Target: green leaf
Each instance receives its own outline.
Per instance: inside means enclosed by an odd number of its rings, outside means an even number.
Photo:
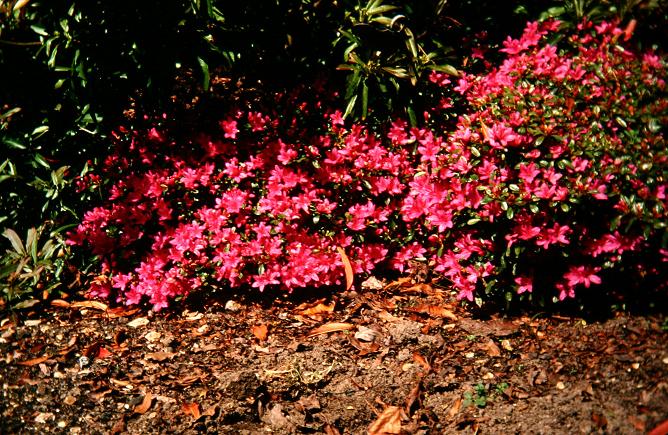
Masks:
[[[417,59],[418,57],[418,50],[416,41],[414,36],[411,30],[407,28],[403,31],[408,36],[407,45],[413,57],[413,59]]]
[[[31,25],[30,28],[36,33],[41,36],[47,36],[49,35],[45,30],[43,27],[36,25]]]
[[[38,231],[34,228],[29,228],[26,241],[26,250],[29,250],[34,263],[37,263],[37,257],[38,239],[39,235]]]
[[[396,77],[402,79],[406,79],[411,77],[407,73],[406,69],[402,68],[386,67],[382,67],[382,70]]]
[[[339,29],[339,33],[345,37],[345,38],[354,43],[350,46],[352,47],[356,47],[359,42],[359,38],[357,36],[350,32],[343,29]],[[344,59],[347,59],[347,54],[351,51],[352,51],[349,46],[344,56]]]
[[[7,238],[10,242],[16,252],[22,255],[26,255],[26,251],[22,242],[18,234],[12,229],[8,228],[3,232],[3,236]]]
[[[368,111],[368,87],[365,79],[362,84],[362,116],[361,114],[362,119],[366,119],[366,118]]]
[[[44,167],[47,169],[50,169],[50,165],[49,164],[42,155],[38,153],[39,154],[35,154],[34,159],[35,162]]]
[[[49,126],[45,125],[41,125],[41,126],[35,128],[31,134],[33,136],[40,136],[47,132],[49,130]]]
[[[15,309],[21,309],[33,307],[34,305],[39,304],[39,300],[34,299],[30,299],[30,300],[20,302],[12,307]]]
[[[417,118],[414,110],[412,106],[409,106],[406,108],[410,124],[411,127],[416,127],[417,125]]]
[[[443,64],[445,65],[429,65],[426,67],[434,71],[446,73],[446,74],[454,76],[460,76],[460,72],[453,66],[448,64]]]
[[[22,109],[19,107],[15,107],[0,115],[0,120],[3,119],[7,118],[21,111]]]
[[[13,148],[24,150],[26,149],[26,146],[25,146],[19,142],[13,139],[3,138],[3,143]]]
[[[55,66],[57,53],[58,51],[59,45],[56,45],[51,52],[47,64],[49,67],[50,68],[54,68]]]
[[[197,57],[197,60],[201,69],[203,76],[203,80],[202,85],[204,89],[208,91],[209,90],[210,82],[210,76],[209,69],[208,65],[205,60],[200,57]]]
[[[205,7],[206,15],[207,17],[211,17],[213,13],[212,1],[210,0],[205,0],[206,9]]]
[[[651,118],[648,123],[648,127],[651,133],[656,133],[662,129],[661,125],[656,118]]]
[[[558,7],[552,7],[550,8],[546,11],[541,14],[539,20],[543,21],[549,18],[557,17],[563,15],[565,12],[565,8],[562,6]]]
[[[391,5],[384,5],[375,7],[372,8],[367,10],[367,13],[369,16],[376,15],[399,9],[397,6]]]
[[[378,23],[382,25],[390,28],[392,27],[393,19],[390,18],[385,16],[381,16],[379,17],[375,17],[370,20],[372,22]]]
[[[355,70],[353,74],[348,76],[348,84],[346,89],[345,98],[349,99],[356,95],[357,88],[361,80],[360,74],[359,70]]]
[[[57,248],[57,246],[55,245],[53,240],[47,240],[43,246],[40,251],[40,255],[41,255],[43,259],[50,259],[53,255],[55,252]],[[36,259],[37,252],[35,252],[35,262],[37,262],[37,257]]]
[[[343,116],[344,119],[353,112],[354,107],[357,99],[357,95],[353,95],[350,99],[346,108],[345,112]]]

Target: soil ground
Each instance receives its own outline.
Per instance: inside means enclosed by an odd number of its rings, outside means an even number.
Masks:
[[[667,433],[659,427],[668,419],[668,323],[665,314],[637,316],[622,313],[596,323],[573,317],[549,315],[480,318],[462,308],[449,294],[425,284],[413,284],[405,280],[378,289],[297,304],[280,298],[269,305],[239,298],[206,303],[204,308],[154,314],[142,309],[109,308],[98,301],[54,301],[34,312],[0,318],[0,433],[134,433],[312,434],[550,433],[606,433],[617,434]]]

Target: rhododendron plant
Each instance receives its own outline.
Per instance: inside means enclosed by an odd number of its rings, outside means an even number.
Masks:
[[[343,249],[357,274],[372,272],[379,264],[405,273],[421,260],[463,300],[501,296],[572,298],[580,291],[594,291],[617,272],[642,277],[660,276],[666,258],[668,153],[663,133],[668,119],[665,59],[652,52],[638,54],[619,45],[620,30],[610,23],[595,27],[587,23],[557,46],[547,43],[559,30],[559,22],[530,23],[519,40],[508,39],[501,50],[508,56],[499,67],[480,75],[464,75],[456,81],[434,72],[430,80],[442,90],[423,128],[411,128],[400,118],[385,126],[346,125],[339,110],[326,108],[331,103],[303,98],[299,92],[278,96],[273,105],[237,106],[220,115],[219,132],[172,140],[169,128],[156,127],[148,131],[117,131],[118,152],[108,158],[99,173],[109,182],[108,201],[87,213],[78,229],[71,235],[71,243],[88,247],[102,260],[100,273],[91,286],[91,296],[114,296],[131,305],[145,299],[156,309],[165,308],[171,299],[196,291],[212,291],[231,287],[296,289],[341,284],[344,274],[339,248]]]

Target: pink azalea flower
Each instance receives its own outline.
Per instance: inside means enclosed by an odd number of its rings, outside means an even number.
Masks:
[[[148,133],[148,139],[154,141],[160,142],[164,141],[164,139],[161,133],[155,128],[151,128]]]
[[[519,175],[520,179],[524,181],[527,184],[531,184],[536,177],[540,174],[540,170],[537,167],[535,163],[531,162],[529,164],[521,163],[519,167]]]
[[[572,288],[582,283],[587,288],[589,288],[591,284],[601,284],[601,278],[595,274],[602,269],[599,267],[595,267],[583,265],[584,266],[571,266],[568,272],[564,276],[568,283],[568,286]]]
[[[265,287],[270,286],[277,285],[281,283],[278,279],[281,273],[275,272],[266,272],[262,274],[254,276],[251,286],[254,288],[258,288],[260,292],[264,291]]]
[[[404,271],[409,265],[409,260],[421,257],[427,252],[425,248],[417,243],[415,242],[411,244],[404,247],[393,256],[391,263],[392,267],[400,272],[404,272]]]
[[[527,292],[531,293],[533,289],[533,279],[529,277],[520,276],[520,277],[515,278],[514,282],[518,285],[517,292],[519,294],[523,294],[521,293]]]
[[[561,283],[556,284],[556,288],[559,292],[559,296],[558,297],[561,302],[567,298],[574,298],[575,296],[575,292],[573,287],[572,286],[568,286],[568,288],[565,284]]]
[[[548,249],[549,246],[553,244],[569,244],[569,240],[566,236],[572,232],[569,226],[565,225],[562,226],[557,223],[555,223],[552,228],[548,228],[546,231],[541,233],[536,241],[536,245],[540,246],[545,249]]]
[[[265,130],[267,122],[263,116],[260,112],[249,112],[247,116],[249,123],[251,126],[251,132],[257,132]]]
[[[227,118],[226,120],[220,121],[220,125],[224,132],[224,137],[230,139],[236,139],[237,135],[239,131],[237,127],[237,121],[232,118]]]
[[[340,110],[336,110],[335,112],[330,115],[330,118],[332,125],[337,126],[343,126],[344,124],[343,114]]]

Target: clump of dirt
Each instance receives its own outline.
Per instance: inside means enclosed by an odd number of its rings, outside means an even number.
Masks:
[[[2,384],[0,407],[0,433],[214,433],[247,434],[264,432],[345,434],[370,433],[645,433],[668,419],[668,372],[667,321],[665,315],[622,315],[593,323],[577,318],[553,316],[476,319],[457,305],[452,296],[426,284],[412,285],[403,281],[390,292],[382,290],[348,294],[346,298],[320,299],[297,305],[279,301],[269,307],[241,299],[210,304],[206,310],[159,314],[124,308],[112,308],[95,301],[54,301],[52,306],[27,316],[3,318],[0,325],[0,377]]]

